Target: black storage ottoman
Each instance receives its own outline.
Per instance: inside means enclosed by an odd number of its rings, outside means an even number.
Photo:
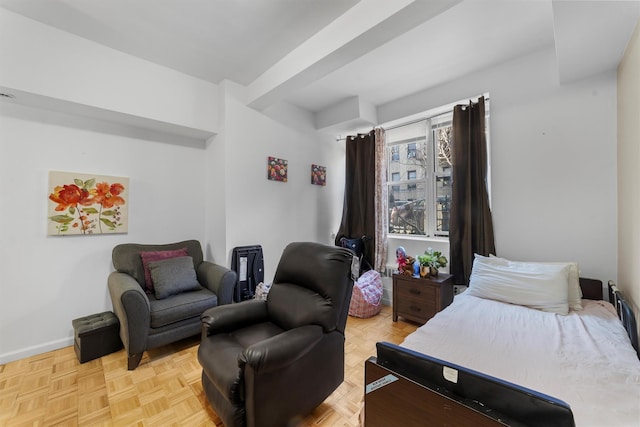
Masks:
[[[113,312],[108,311],[72,320],[72,324],[74,329],[74,347],[75,351],[80,363],[84,363],[122,349],[122,343],[119,336],[119,321]]]

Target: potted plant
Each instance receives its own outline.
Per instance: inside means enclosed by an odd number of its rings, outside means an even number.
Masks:
[[[420,273],[421,277],[438,276],[438,269],[447,265],[447,259],[442,253],[438,251],[434,251],[433,248],[428,248],[423,255],[418,255],[418,261],[420,265]]]

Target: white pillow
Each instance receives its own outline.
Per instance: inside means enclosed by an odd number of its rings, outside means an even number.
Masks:
[[[568,289],[569,265],[511,262],[507,260],[497,259],[492,260],[487,257],[476,255],[474,261],[468,289],[465,293],[473,296],[515,304],[554,313],[565,315],[569,313],[568,298]]]
[[[569,272],[568,299],[569,309],[573,311],[579,311],[583,309],[581,301],[583,296],[579,280],[579,270],[577,262],[533,262],[536,264],[569,265]],[[501,260],[502,262],[513,263],[518,263],[518,261],[513,261],[495,256],[496,255],[490,254],[490,260]]]

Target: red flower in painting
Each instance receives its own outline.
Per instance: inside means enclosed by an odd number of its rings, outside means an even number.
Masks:
[[[124,204],[125,200],[119,196],[124,190],[124,186],[119,183],[115,183],[111,185],[105,182],[101,183],[97,183],[95,191],[94,203],[100,204],[105,208],[111,208],[115,206],[120,206]]]
[[[68,185],[58,186],[54,187],[54,192],[49,195],[49,199],[58,204],[55,209],[57,211],[63,211],[71,207],[75,208],[79,205],[88,206],[92,204],[93,200],[88,190],[81,188],[73,184]]]

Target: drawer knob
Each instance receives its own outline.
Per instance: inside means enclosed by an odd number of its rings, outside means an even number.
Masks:
[[[416,306],[412,306],[409,308],[413,311],[420,312],[421,310],[421,308]]]
[[[412,294],[416,295],[420,295],[421,293],[421,291],[415,288],[411,288],[409,292]]]

